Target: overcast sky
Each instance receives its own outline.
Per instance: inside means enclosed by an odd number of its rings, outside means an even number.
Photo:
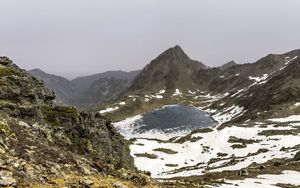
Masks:
[[[294,0],[117,0],[0,0],[0,55],[7,55],[21,67],[26,69],[39,68],[51,73],[65,74],[82,74],[97,73],[109,70],[133,70],[140,69],[166,49],[177,44],[181,46],[190,57],[211,66],[216,66],[234,60],[239,63],[253,62],[269,53],[280,53],[300,48],[300,0]]]

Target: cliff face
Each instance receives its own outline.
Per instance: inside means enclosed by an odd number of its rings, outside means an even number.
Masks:
[[[17,67],[12,61],[5,57],[0,57],[0,167],[0,186],[18,185],[27,187],[35,183],[40,184],[54,184],[58,182],[54,181],[59,178],[67,182],[67,185],[83,183],[80,181],[67,180],[68,174],[78,177],[89,176],[93,175],[102,176],[112,175],[121,178],[131,178],[136,177],[138,184],[140,176],[135,169],[129,148],[126,142],[120,134],[114,129],[109,120],[97,113],[78,112],[76,108],[59,106],[53,106],[52,101],[55,97],[54,92],[44,87],[42,82],[36,79]]]

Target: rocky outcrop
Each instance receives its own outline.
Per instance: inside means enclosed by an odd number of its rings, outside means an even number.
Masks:
[[[124,138],[117,132],[108,119],[97,113],[79,112],[75,107],[55,106],[52,101],[55,97],[54,92],[44,87],[43,83],[30,75],[24,70],[19,69],[12,61],[5,57],[1,57],[0,60],[0,163],[0,186],[7,186],[18,185],[27,187],[33,185],[28,182],[34,183],[51,184],[51,179],[60,178],[65,180],[67,174],[71,174],[77,177],[90,176],[94,174],[105,176],[110,175],[121,178],[130,179],[131,176],[137,178],[136,184],[139,184],[139,174],[134,166],[130,151]]]

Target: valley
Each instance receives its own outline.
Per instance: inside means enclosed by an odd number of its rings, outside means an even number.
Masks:
[[[298,23],[300,16],[300,1],[292,0],[221,0],[194,0],[190,1],[176,0],[97,0],[88,1],[80,0],[28,0],[24,1],[0,0],[0,188],[291,188],[300,188],[300,28]]]
[[[279,179],[288,175],[297,176],[300,170],[299,153],[300,139],[300,76],[300,50],[296,50],[283,54],[270,54],[251,64],[238,64],[231,62],[219,67],[211,68],[198,61],[191,60],[178,45],[167,50],[156,58],[134,77],[130,79],[130,83],[121,89],[114,98],[97,104],[90,108],[91,111],[97,111],[102,115],[110,118],[113,122],[113,126],[127,139],[130,146],[130,153],[134,160],[134,165],[140,170],[151,173],[151,177],[160,181],[162,187],[201,187],[205,186],[220,187],[250,186],[283,187],[291,184],[298,187],[300,182],[294,179],[290,180],[278,180],[277,185],[271,183],[272,178]],[[269,177],[262,181],[258,177]]]

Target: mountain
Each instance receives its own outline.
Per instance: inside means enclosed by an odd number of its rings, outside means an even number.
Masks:
[[[127,117],[150,111],[155,108],[159,108],[164,105],[182,103],[194,105],[200,103],[199,99],[204,98],[211,97],[211,100],[215,100],[221,96],[228,96],[223,99],[229,103],[223,106],[228,108],[234,105],[241,104],[246,108],[250,107],[253,94],[249,93],[252,97],[245,97],[239,101],[237,98],[246,91],[254,93],[253,89],[265,82],[282,70],[288,65],[294,62],[300,55],[300,50],[295,50],[282,54],[270,54],[260,59],[253,63],[241,64],[237,64],[230,62],[221,67],[208,68],[202,64],[198,69],[193,68],[191,61],[179,46],[177,46],[167,50],[155,59],[148,65],[141,72],[133,81],[131,86],[121,96],[111,102],[96,108],[100,110],[104,113],[111,114],[110,117],[117,121]],[[257,104],[252,107],[258,110],[262,105]],[[120,105],[119,102],[125,102],[127,105]],[[288,94],[289,92],[282,88],[281,90]],[[107,112],[106,109],[114,109],[111,111]],[[212,105],[218,110],[220,107]],[[259,90],[263,91],[268,87]],[[249,104],[245,103],[249,100]]]
[[[115,129],[110,123],[110,120],[97,113],[79,112],[75,107],[54,106],[52,100],[56,98],[53,91],[45,88],[42,82],[16,66],[11,60],[6,57],[0,57],[0,151],[1,155],[0,184],[1,187],[94,187],[102,185],[106,187],[118,187],[127,185],[131,187],[142,187],[152,182],[148,177],[135,169],[127,142],[124,139]]]
[[[52,74],[45,73],[45,72],[39,69],[34,69],[27,72],[39,79],[44,81],[44,83],[47,88],[51,88],[55,93],[57,97],[56,96],[56,101],[61,103],[68,104],[72,104],[73,99],[77,98],[78,96],[78,92],[76,86],[70,81],[63,77],[54,75]]]
[[[140,72],[140,70],[136,70],[138,71],[132,71],[128,72],[122,71],[109,71],[102,73],[92,75],[88,76],[80,77],[76,78],[71,81],[76,87],[79,93],[84,93],[92,86],[94,82],[98,82],[99,83],[98,79],[109,78],[107,79],[114,78],[120,80],[131,80],[135,78]]]
[[[208,67],[202,63],[194,60],[190,59],[178,44],[177,46],[170,48],[164,52],[156,58],[149,63],[133,81],[129,89],[129,93],[136,93],[155,92],[164,89],[168,91],[178,89],[185,92],[189,89],[195,88],[196,86],[193,79],[193,74],[197,71],[203,69],[207,69]]]
[[[236,62],[232,60],[232,61],[229,62],[225,64],[218,67],[219,69],[224,70],[225,70],[235,65],[237,65],[237,63]]]
[[[227,63],[218,67],[211,68],[200,62],[190,59],[180,46],[176,46],[166,50],[144,67],[143,71],[134,71],[130,72],[118,71],[112,71],[79,78],[69,81],[61,77],[44,73],[39,70],[30,71],[31,73],[45,82],[46,86],[54,90],[58,96],[58,100],[66,104],[71,104],[83,108],[90,108],[94,107],[102,109],[115,103],[127,101],[127,104],[132,104],[131,108],[142,108],[150,109],[150,107],[141,107],[149,100],[155,99],[158,103],[152,107],[159,107],[160,105],[174,103],[185,100],[184,95],[194,95],[200,92],[214,94],[231,93],[236,92],[245,88],[256,82],[260,79],[264,80],[293,61],[296,56],[300,57],[300,50],[295,50],[282,54],[270,54],[253,63],[237,64],[233,61]],[[128,102],[128,97],[135,101]],[[125,110],[128,112],[133,112],[136,110]],[[138,110],[139,113],[145,110]],[[132,98],[135,95],[140,96]]]
[[[117,121],[114,125],[127,138],[132,138],[131,153],[138,168],[146,171],[150,171],[153,177],[165,180],[166,187],[253,187],[284,186],[296,187],[300,185],[300,181],[294,182],[293,176],[298,178],[300,165],[300,49],[282,54],[270,54],[253,63],[235,65],[224,68],[217,67],[208,69],[200,69],[194,73],[192,80],[198,90],[193,90],[187,93],[169,95],[158,88],[152,91],[148,89],[134,95],[124,96],[99,112],[112,117]],[[184,104],[186,108],[204,111],[217,123],[218,127],[206,127],[183,133],[190,128],[191,123],[184,121],[179,129],[175,124],[186,118],[191,119],[184,111],[180,110],[180,105],[173,104]],[[170,114],[170,108],[176,109]],[[273,177],[267,181],[268,177]]]
[[[75,78],[74,80],[70,81],[63,77],[50,74],[46,73],[39,69],[34,69],[27,72],[39,79],[44,81],[45,86],[53,90],[57,94],[56,102],[64,104],[73,105],[82,108],[86,108],[93,105],[102,103],[110,100],[116,97],[130,86],[131,82],[140,71],[133,71],[129,72],[121,71],[110,71],[93,75],[82,77]]]
[[[289,62],[271,75],[268,76],[262,84],[255,85],[248,90],[243,93],[238,97],[237,97],[232,100],[238,100],[235,102],[246,107],[252,111],[264,111],[279,110],[274,107],[280,105],[281,110],[285,103],[291,103],[300,102],[300,58],[293,58],[294,60]],[[288,113],[289,109],[286,108],[284,113]],[[292,57],[300,57],[300,52],[297,56]]]
[[[293,58],[297,56],[300,57],[300,50],[295,50],[282,54],[270,54],[264,57],[253,63],[242,64],[238,64],[231,66],[227,67],[226,69],[222,69],[222,67],[219,67],[207,70],[202,70],[198,71],[195,77],[199,86],[204,90],[215,93],[224,93],[229,92],[233,90],[238,90],[250,85],[256,81],[256,79],[262,79],[274,73],[282,68],[287,64],[293,60]]]

